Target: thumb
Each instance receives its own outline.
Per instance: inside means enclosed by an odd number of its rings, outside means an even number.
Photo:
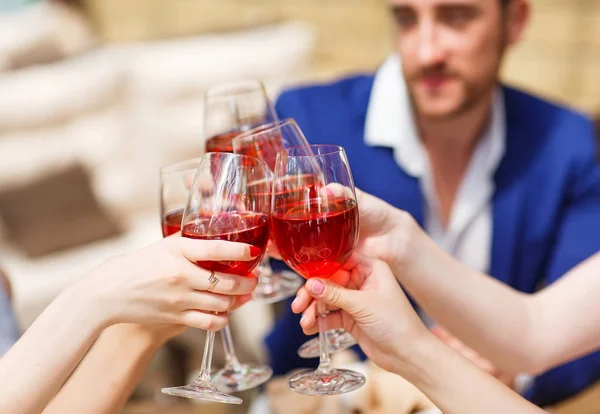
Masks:
[[[305,289],[311,296],[327,305],[338,308],[345,311],[351,315],[357,311],[357,306],[360,302],[357,297],[357,292],[354,290],[347,289],[333,283],[319,279],[309,279],[306,284]]]

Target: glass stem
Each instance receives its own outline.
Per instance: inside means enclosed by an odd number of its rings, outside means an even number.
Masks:
[[[317,312],[319,331],[320,360],[319,366],[317,370],[317,374],[325,375],[330,374],[334,371],[333,367],[331,363],[328,345],[327,332],[327,322],[326,318],[327,316],[326,305],[322,302],[318,301],[317,304]]]
[[[201,368],[200,372],[198,376],[194,381],[195,384],[202,383],[211,383],[211,369],[213,350],[214,345],[215,331],[207,331]]]
[[[236,355],[233,342],[231,332],[229,325],[221,330],[221,334],[224,350],[226,363],[226,367],[230,368],[234,368],[240,365],[239,361]]]

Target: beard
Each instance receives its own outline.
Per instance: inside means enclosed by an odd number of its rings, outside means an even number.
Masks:
[[[478,81],[472,81],[459,73],[442,66],[423,69],[416,74],[407,78],[407,84],[411,103],[416,114],[422,117],[437,120],[451,120],[469,112],[475,107],[488,98],[497,85],[497,78],[495,74]],[[439,95],[429,94],[418,88],[418,84],[425,78],[431,77],[448,79],[452,84],[444,86],[449,90],[441,91]]]

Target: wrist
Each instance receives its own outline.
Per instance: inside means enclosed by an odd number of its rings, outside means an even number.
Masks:
[[[133,347],[133,346],[145,349],[156,350],[158,349],[174,336],[169,333],[173,330],[154,328],[159,325],[145,325],[130,323],[121,323],[112,326],[105,331],[108,335],[120,338],[117,342]]]
[[[93,328],[99,332],[115,323],[113,320],[114,316],[107,308],[103,302],[99,299],[99,290],[89,283],[87,276],[84,279],[74,284],[63,291],[57,299],[68,304],[74,314],[79,322]]]
[[[129,324],[120,324],[129,328],[128,330],[139,336],[144,338],[151,343],[161,346],[178,335],[184,332],[187,327],[183,325],[169,324],[136,324],[133,323]]]
[[[401,341],[397,345],[396,356],[397,354],[397,362],[392,369],[394,373],[403,377],[415,385],[427,382],[429,378],[436,376],[432,372],[435,368],[435,359],[440,357],[440,346],[445,346],[424,327],[408,341]]]
[[[402,272],[412,269],[416,264],[415,259],[418,253],[423,233],[419,226],[411,215],[404,211],[394,209],[389,220],[390,224],[390,229],[388,232],[388,239],[386,242],[388,246],[388,256],[385,260],[392,269],[396,272]]]

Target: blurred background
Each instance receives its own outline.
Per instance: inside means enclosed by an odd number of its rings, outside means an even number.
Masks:
[[[328,80],[351,73],[374,71],[392,49],[392,35],[386,0],[94,0],[64,1],[0,0],[0,265],[11,278],[19,321],[24,330],[63,288],[105,258],[140,247],[161,238],[158,210],[158,169],[164,165],[203,154],[202,130],[202,94],[207,87],[219,82],[245,78],[261,78],[273,98],[287,85]],[[600,0],[533,0],[533,20],[525,39],[510,55],[502,74],[506,81],[595,116],[600,110]],[[277,308],[250,303],[247,310],[233,317],[234,336],[245,359],[264,360],[261,339],[270,328]],[[154,391],[165,383],[172,361],[159,355],[136,396],[154,400]],[[182,338],[183,346],[201,353],[200,337]]]

